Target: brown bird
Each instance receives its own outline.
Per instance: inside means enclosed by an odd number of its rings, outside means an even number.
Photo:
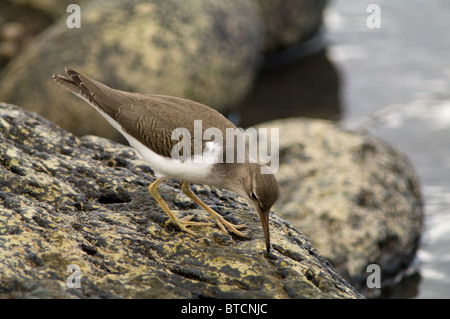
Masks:
[[[240,237],[249,237],[237,229],[247,227],[243,225],[235,225],[227,221],[195,195],[190,188],[190,183],[205,184],[230,190],[245,198],[256,210],[262,223],[267,251],[270,253],[269,213],[279,194],[278,182],[273,174],[261,171],[268,166],[252,159],[245,150],[243,161],[238,159],[237,145],[244,140],[243,134],[228,120],[218,112],[207,106],[190,100],[168,96],[133,93],[112,89],[70,68],[65,68],[69,77],[54,74],[53,78],[60,84],[95,108],[106,120],[124,136],[132,147],[138,152],[153,170],[157,178],[149,187],[149,192],[169,217],[169,221],[191,235],[197,236],[188,226],[213,226],[211,222],[199,222],[191,221],[192,215],[179,218],[171,211],[158,192],[158,186],[163,178],[173,178],[183,181],[181,189],[189,197],[209,213],[211,217],[224,233],[228,235],[227,229]],[[200,137],[196,129],[200,129],[200,136],[208,132],[215,136],[222,135],[222,141],[217,139],[203,140],[197,144],[195,138]],[[227,140],[227,129],[234,130],[234,135]],[[178,139],[173,137],[173,133],[178,133]],[[184,137],[181,142],[179,137]]]

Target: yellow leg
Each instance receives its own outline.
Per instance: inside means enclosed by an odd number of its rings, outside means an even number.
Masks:
[[[215,224],[204,222],[198,222],[190,221],[193,217],[192,215],[184,217],[180,219],[174,214],[163,200],[160,195],[157,189],[161,181],[158,177],[149,187],[149,192],[157,202],[170,218],[167,223],[171,222],[179,227],[186,232],[194,236],[197,236],[193,231],[189,230],[186,226],[212,226]]]
[[[212,209],[194,194],[190,188],[190,182],[184,181],[182,185],[182,190],[187,196],[193,200],[210,214],[212,219],[214,219],[222,231],[223,232],[228,235],[228,233],[224,226],[224,225],[231,231],[237,235],[243,237],[248,237],[247,235],[237,230],[238,229],[246,227],[245,225],[235,225],[228,222],[219,214]]]

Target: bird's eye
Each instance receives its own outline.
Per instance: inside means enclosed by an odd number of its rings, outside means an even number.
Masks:
[[[251,198],[255,200],[259,200],[258,199],[255,193],[253,191],[251,194]]]

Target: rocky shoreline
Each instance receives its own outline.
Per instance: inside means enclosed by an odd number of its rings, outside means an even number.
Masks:
[[[82,1],[82,29],[67,29],[65,8],[71,1],[8,0],[0,5],[1,11],[20,16],[26,11],[29,21],[0,16],[0,58],[9,57],[12,62],[0,74],[0,100],[16,105],[0,103],[0,235],[0,297],[83,298],[87,297],[110,298],[355,298],[380,296],[382,290],[367,287],[369,265],[379,265],[381,286],[386,288],[410,267],[418,248],[423,227],[423,211],[419,180],[411,164],[403,154],[382,141],[361,133],[345,131],[331,121],[301,118],[301,114],[318,114],[324,119],[322,104],[330,103],[338,110],[338,77],[323,51],[310,59],[294,61],[277,67],[262,69],[264,57],[283,55],[293,47],[298,48],[317,34],[326,1],[278,1],[257,0],[224,2],[195,0],[191,11],[177,7],[178,1]],[[146,190],[154,179],[150,170],[130,147],[97,136],[123,141],[95,111],[57,86],[51,79],[52,73],[63,72],[63,66],[72,66],[115,88],[143,93],[169,94],[196,100],[235,116],[245,125],[280,128],[280,168],[276,176],[280,179],[281,196],[271,215],[274,254],[264,255],[262,233],[256,216],[242,199],[231,193],[198,185],[193,188],[221,213],[238,223],[245,222],[251,235],[249,240],[225,237],[216,228],[200,231],[202,237],[194,238],[164,225],[166,219]],[[207,218],[205,213],[179,192],[179,183],[165,183],[161,193],[180,214],[196,213],[199,219]],[[80,265],[81,289],[67,288],[67,266]],[[37,36],[31,25],[42,26],[50,25]],[[173,24],[159,18],[169,14]]]

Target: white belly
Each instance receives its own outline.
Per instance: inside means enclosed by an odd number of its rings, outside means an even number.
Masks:
[[[159,155],[146,147],[134,137],[124,131],[120,124],[118,123],[103,111],[89,101],[80,94],[74,93],[92,106],[116,129],[126,138],[129,143],[143,158],[153,170],[158,178],[172,178],[184,181],[187,181],[198,184],[209,184],[208,175],[216,159],[211,160],[211,156],[205,156],[204,160],[197,161],[186,162]],[[214,151],[214,146],[208,144],[206,148],[209,152]]]

